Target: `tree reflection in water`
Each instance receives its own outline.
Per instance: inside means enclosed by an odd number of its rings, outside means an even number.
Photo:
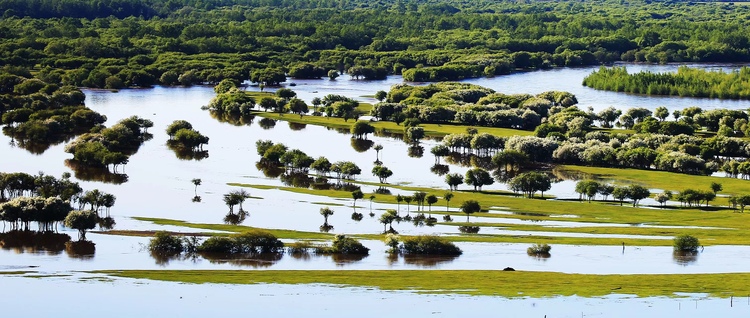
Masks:
[[[0,248],[13,251],[18,254],[27,252],[34,253],[44,253],[50,255],[59,255],[65,248],[65,244],[71,240],[70,235],[51,232],[26,231],[20,230],[14,230],[6,233],[0,233]]]
[[[80,164],[78,161],[71,159],[65,159],[65,165],[74,171],[74,176],[78,179],[84,181],[96,181],[113,184],[121,184],[128,181],[128,175],[123,173],[116,173],[110,172],[108,168],[92,167]]]
[[[244,222],[249,214],[249,213],[243,210],[242,210],[237,213],[233,213],[231,212],[224,216],[223,220],[225,224],[236,225],[238,225]]]
[[[370,140],[364,139],[355,138],[351,138],[351,142],[350,142],[353,149],[359,153],[362,153],[367,151],[374,146],[374,142]]]
[[[176,157],[181,160],[194,160],[199,161],[209,157],[209,154],[207,150],[195,150],[188,148],[184,147],[180,144],[172,140],[167,140],[167,147],[174,152]]]
[[[95,243],[88,241],[69,241],[65,243],[65,250],[69,257],[78,259],[89,260],[94,258],[95,250]]]
[[[684,266],[690,265],[691,264],[697,261],[698,257],[698,252],[684,251],[674,251],[673,254],[673,261],[678,264]]]
[[[275,127],[276,123],[276,120],[271,119],[267,118],[262,118],[259,122],[260,127],[265,130],[269,130]]]

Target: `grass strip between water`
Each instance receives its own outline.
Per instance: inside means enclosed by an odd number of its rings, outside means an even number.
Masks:
[[[698,237],[704,245],[750,245],[750,214],[736,212],[726,208],[714,207],[706,211],[701,208],[681,209],[674,207],[667,209],[635,208],[626,204],[622,206],[616,203],[549,200],[529,199],[511,196],[506,193],[493,192],[453,191],[455,196],[451,202],[451,206],[455,207],[465,200],[477,200],[485,207],[503,207],[512,213],[483,212],[473,214],[472,217],[498,218],[498,223],[486,222],[474,225],[501,227],[506,230],[525,231],[538,231],[562,233],[669,236],[688,234]],[[625,239],[615,238],[605,238],[544,237],[541,242],[564,244],[613,245],[619,244],[665,246],[671,245],[671,240],[657,240],[646,238]],[[240,186],[266,190],[276,189],[296,193],[347,199],[351,199],[351,193],[344,191],[232,183],[228,184],[232,186]],[[457,237],[454,241],[497,242],[508,242],[512,236],[514,242],[536,242],[542,236],[526,237],[528,233],[503,237],[496,235],[468,235]],[[526,220],[553,221],[571,221],[592,223],[587,227],[550,227],[539,224],[506,224],[501,220],[510,218]],[[441,196],[446,190],[431,189],[389,184],[383,186],[394,189],[410,191],[423,191]],[[375,195],[374,202],[396,204],[395,195]],[[433,206],[434,214],[447,214],[436,210],[446,207],[444,201]],[[680,227],[682,228],[661,228],[636,226],[642,224]],[[461,212],[450,212],[457,221],[463,221]],[[623,227],[604,226],[612,223],[635,226]],[[461,223],[452,223],[451,225],[466,225]],[[687,228],[689,227],[712,227],[710,228]],[[403,214],[405,204],[401,203]]]
[[[251,284],[328,284],[356,287],[374,287],[382,290],[401,291],[410,291],[432,294],[453,294],[486,295],[509,297],[537,297],[570,296],[595,297],[616,294],[636,295],[640,297],[662,296],[681,297],[674,293],[703,293],[716,297],[740,296],[745,297],[750,294],[750,273],[706,274],[645,274],[621,275],[567,274],[563,273],[486,270],[400,270],[396,271],[380,270],[255,270],[249,271],[227,270],[127,270],[125,271],[99,271],[95,272],[118,277],[190,283]]]

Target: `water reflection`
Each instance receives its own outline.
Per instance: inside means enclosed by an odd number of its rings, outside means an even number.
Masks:
[[[108,217],[100,218],[98,220],[98,225],[101,230],[110,230],[114,228],[116,224],[114,218],[107,216]]]
[[[320,232],[327,233],[328,233],[334,229],[334,227],[333,226],[328,224],[329,223],[325,223],[319,227]]]
[[[284,173],[279,176],[282,183],[286,186],[296,187],[301,188],[310,188],[313,184],[315,182],[314,178],[305,173],[299,172],[287,172],[289,173]]]
[[[241,209],[238,213],[234,213],[230,212],[226,215],[224,216],[223,221],[225,224],[236,225],[242,224],[246,219],[249,215],[249,213]]]
[[[0,248],[7,250],[11,250],[18,254],[27,252],[32,253],[45,253],[49,255],[55,255],[59,254],[66,249],[66,243],[72,239],[69,235],[57,233],[19,230],[15,230],[5,233],[0,233]]]
[[[106,168],[92,167],[81,164],[76,160],[72,159],[65,159],[65,165],[73,171],[76,178],[83,181],[95,181],[113,184],[122,184],[128,181],[129,178],[127,174],[121,173],[113,173]]]
[[[227,112],[210,112],[210,116],[218,121],[223,123],[227,123],[236,126],[248,126],[252,125],[253,121],[254,121],[255,117],[254,115],[245,115],[231,114]]]
[[[412,145],[407,149],[407,153],[409,157],[414,158],[422,158],[424,154],[424,147],[420,145]]]
[[[194,160],[199,161],[209,157],[209,154],[207,150],[196,150],[182,146],[181,144],[173,140],[167,140],[167,147],[172,150],[177,158],[181,160]]]
[[[404,255],[403,258],[405,264],[412,265],[419,267],[434,267],[445,264],[453,262],[459,256],[445,256],[423,255]]]
[[[228,264],[237,266],[257,268],[265,268],[270,267],[280,261],[283,257],[285,253],[266,253],[243,255],[232,255],[209,253],[198,253],[212,264]]]
[[[430,169],[431,172],[439,176],[443,176],[451,171],[448,165],[438,164],[434,164]]]
[[[74,258],[85,260],[90,260],[94,258],[95,250],[95,243],[88,241],[69,241],[65,243],[65,250],[69,257]]]
[[[257,161],[255,165],[256,168],[263,173],[264,176],[268,178],[277,178],[282,175],[285,171],[283,168],[273,164],[269,164],[261,161]]]
[[[302,123],[288,122],[288,127],[289,125],[290,130],[295,131],[299,131],[304,130],[307,126],[307,124]]]
[[[351,138],[351,139],[350,143],[353,149],[359,153],[362,153],[367,151],[371,148],[373,147],[374,143],[373,141],[367,139]]]
[[[269,118],[262,118],[259,122],[260,127],[265,130],[269,130],[275,127],[277,121]]]
[[[345,254],[335,253],[329,255],[337,266],[343,266],[348,264],[352,264],[360,261],[369,256],[367,255],[355,254]]]
[[[17,147],[25,150],[32,154],[39,155],[43,154],[46,151],[53,146],[71,141],[76,135],[62,135],[54,136],[46,142],[41,143],[27,140],[18,135],[14,133],[10,127],[6,126],[3,129],[3,133],[7,136],[11,137],[9,144],[12,147]]]
[[[677,264],[684,266],[690,265],[691,264],[697,261],[698,257],[698,252],[682,251],[674,251],[673,254],[673,261]]]

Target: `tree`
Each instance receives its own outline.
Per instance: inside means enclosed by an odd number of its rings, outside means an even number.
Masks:
[[[316,171],[320,174],[324,175],[328,175],[328,174],[331,170],[332,165],[326,157],[321,156],[313,162],[310,166],[311,169]]]
[[[404,196],[403,196],[399,194],[396,196],[397,206],[397,213],[400,213],[400,203],[404,201]]]
[[[292,89],[286,88],[281,88],[276,91],[275,95],[280,98],[285,99],[283,100],[289,101],[293,98],[297,96],[296,91],[295,93]]]
[[[369,198],[370,203],[369,207],[370,211],[370,215],[373,216],[372,209],[372,203],[375,198],[376,198],[375,195],[370,195]]]
[[[327,74],[330,80],[335,80],[338,76],[339,78],[339,72],[335,70],[329,70]]]
[[[602,186],[597,182],[592,180],[583,180],[576,183],[575,192],[579,194],[579,200],[581,200],[583,195],[586,195],[589,202],[591,201],[594,196],[598,193]]]
[[[409,215],[410,211],[410,203],[412,202],[413,198],[412,196],[406,196],[403,198],[407,205],[407,215]]]
[[[669,112],[667,108],[662,106],[655,108],[654,116],[660,120],[660,121],[664,121],[668,116],[669,118]]]
[[[454,196],[455,195],[451,192],[447,192],[444,194],[444,198],[446,201],[446,212],[448,212],[450,208],[449,205],[449,204],[451,200]]]
[[[172,139],[179,130],[186,129],[190,130],[194,127],[188,121],[182,120],[175,120],[167,127],[166,132],[170,138],[170,140]]]
[[[388,168],[384,166],[378,165],[377,165],[373,167],[372,172],[373,175],[378,177],[381,184],[382,183],[386,183],[387,178],[393,175],[393,172]]]
[[[320,214],[323,215],[324,219],[324,224],[328,224],[328,217],[334,214],[334,211],[328,207],[325,207],[320,209]]]
[[[262,97],[259,102],[259,106],[265,110],[263,111],[268,111],[269,109],[273,109],[277,107],[277,103],[275,98],[270,97]]]
[[[311,101],[312,104],[314,108],[314,112],[317,112],[317,108],[322,104],[322,102],[321,98],[317,97],[314,97]]]
[[[350,132],[354,135],[355,135],[357,139],[363,139],[363,136],[366,140],[366,135],[369,134],[374,133],[375,129],[369,122],[363,121],[358,121],[354,123],[354,125],[350,128]]]
[[[672,192],[668,190],[666,191],[665,191],[656,195],[655,198],[655,199],[661,206],[665,206],[666,202],[671,199],[672,199]]]
[[[467,222],[469,222],[469,216],[474,213],[477,212],[481,211],[481,206],[478,201],[474,200],[466,200],[468,201],[464,201],[461,205],[460,210],[467,215]]]
[[[421,127],[409,127],[407,128],[406,129],[406,138],[414,144],[420,143],[418,142],[425,137],[425,133],[423,128]]]
[[[288,103],[290,111],[295,114],[297,114],[301,117],[309,111],[308,105],[302,100],[298,98],[293,98]]]
[[[714,194],[716,194],[724,189],[721,183],[713,182],[710,185],[710,187]]]
[[[426,201],[429,206],[429,210],[431,213],[431,206],[434,204],[438,202],[438,197],[433,194],[431,194],[426,197]]]
[[[632,199],[633,201],[633,206],[635,207],[640,200],[647,198],[650,196],[650,191],[646,188],[642,186],[638,185],[630,185],[628,188],[628,198]]]
[[[364,195],[362,191],[360,190],[356,190],[351,193],[353,200],[353,207],[356,208],[356,200],[364,198]]]
[[[481,191],[482,185],[490,185],[494,183],[494,181],[490,174],[486,170],[479,168],[475,168],[467,171],[464,179],[465,183],[469,185],[474,187],[474,191],[477,191],[477,187]]]
[[[629,191],[627,187],[617,187],[613,190],[612,194],[613,198],[619,201],[620,201],[622,207],[624,199],[628,198],[629,194]]]
[[[547,174],[536,172],[526,172],[528,173],[523,173],[511,179],[508,183],[508,187],[515,192],[520,192],[531,199],[536,191],[541,191],[543,198],[543,192],[548,191],[551,187],[551,180]]]
[[[374,96],[379,102],[382,102],[387,96],[387,92],[383,91],[384,90],[380,90],[376,92]]]
[[[379,157],[379,153],[383,148],[384,147],[380,144],[376,144],[373,148],[376,152],[376,162],[380,162]]]
[[[457,190],[458,185],[463,184],[464,182],[464,177],[461,175],[457,173],[450,173],[452,174],[447,174],[445,177],[445,182],[449,185],[449,189],[452,191]]]
[[[72,211],[64,218],[64,225],[69,228],[79,230],[79,240],[86,240],[85,236],[87,231],[96,227],[99,218],[96,212],[92,211]]]
[[[423,209],[424,202],[426,198],[426,193],[422,191],[418,191],[413,194],[413,199],[418,208],[418,212],[419,211]]]
[[[387,209],[385,213],[380,216],[379,220],[384,226],[384,233],[388,232],[393,233],[395,232],[392,227],[392,222],[398,219],[399,219],[398,215],[396,211],[391,209]],[[389,230],[387,232],[385,229],[386,224],[387,225],[389,226]]]

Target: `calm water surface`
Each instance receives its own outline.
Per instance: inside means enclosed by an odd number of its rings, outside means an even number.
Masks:
[[[90,181],[80,181],[85,189],[97,188],[117,195],[117,203],[112,211],[120,229],[158,229],[162,227],[131,220],[130,216],[147,216],[208,223],[220,223],[228,210],[222,201],[222,195],[233,188],[225,184],[229,182],[275,185],[283,184],[277,179],[268,178],[254,166],[259,158],[255,151],[255,141],[267,139],[300,149],[314,157],[325,156],[332,161],[346,160],[355,161],[364,171],[359,180],[376,182],[377,178],[369,174],[375,158],[375,150],[360,152],[352,147],[350,135],[315,126],[302,127],[279,122],[272,129],[264,129],[256,120],[237,126],[215,120],[205,111],[200,110],[215,94],[210,87],[170,88],[156,87],[151,89],[123,90],[117,93],[100,90],[86,90],[88,106],[108,116],[108,126],[125,117],[137,115],[154,120],[153,140],[146,142],[123,169],[129,180],[119,185]],[[249,189],[252,195],[263,198],[247,200],[243,206],[251,214],[244,224],[260,227],[317,231],[323,222],[318,210],[325,205],[331,205],[335,213],[329,220],[334,233],[378,233],[383,229],[376,219],[382,211],[396,206],[375,203],[371,205],[376,218],[367,215],[371,210],[367,199],[357,202],[357,211],[365,214],[364,220],[358,222],[351,219],[351,200],[338,200],[272,190]],[[622,108],[637,106],[653,108],[662,105],[674,108],[696,105],[706,108],[720,107],[747,108],[746,102],[699,99],[646,97],[597,91],[580,86],[581,79],[595,68],[577,68],[524,73],[501,77],[469,80],[505,93],[538,92],[549,90],[569,90],[577,95],[581,106],[599,108],[611,105]],[[429,171],[435,160],[428,151],[437,141],[422,142],[426,154],[420,158],[407,157],[408,146],[398,139],[370,136],[374,144],[382,144],[381,161],[395,172],[388,182],[445,189],[443,178]],[[52,146],[41,155],[32,154],[11,144],[11,140],[3,134],[0,138],[0,165],[2,171],[21,171],[34,174],[39,171],[58,176],[71,170],[63,162],[71,156],[63,152],[64,144]],[[299,85],[293,88],[305,100],[331,93],[341,94],[367,101],[371,99],[361,97],[389,87],[402,81],[400,77],[394,76],[385,81],[361,81],[341,80],[293,81]],[[200,161],[179,160],[166,145],[166,126],[176,119],[189,120],[197,130],[210,137],[209,157]],[[403,234],[456,233],[456,227],[440,225],[429,227],[403,223],[393,226]],[[557,184],[550,193],[562,197],[575,197],[572,180]],[[633,65],[630,70],[670,71],[675,69],[675,65],[657,66]],[[203,200],[199,203],[190,202],[194,195],[193,178],[202,178],[203,184],[196,190]],[[472,260],[469,252],[457,261],[448,263],[460,268]],[[449,171],[464,174],[467,168],[450,164]],[[381,256],[377,258],[371,266],[388,266]],[[504,184],[497,183],[484,189],[504,190]],[[485,228],[481,233],[502,233],[501,229]],[[104,262],[104,256],[97,255],[91,264]],[[550,268],[541,270],[567,271],[566,266]],[[671,254],[667,253],[663,263],[672,264]],[[595,256],[582,252],[582,259],[588,260]],[[614,264],[622,260],[607,260],[602,264]],[[363,187],[363,192],[370,193],[374,187]],[[545,262],[553,265],[561,257]],[[444,208],[444,202],[439,202],[435,208]],[[99,254],[109,248],[98,247]],[[443,189],[434,193],[442,196]],[[114,245],[115,251],[124,246]],[[402,215],[407,207],[401,205]],[[529,260],[522,252],[521,259]],[[695,264],[708,257],[701,257]]]
[[[42,279],[21,277],[7,277],[2,280],[3,286],[14,291],[13,297],[0,299],[4,314],[13,317],[30,315],[45,317],[52,316],[100,317],[102,313],[117,308],[113,316],[124,317],[149,316],[167,312],[172,316],[187,317],[212,317],[241,310],[250,310],[254,315],[278,317],[338,317],[351,316],[353,312],[359,317],[455,317],[464,315],[468,309],[473,314],[492,316],[497,315],[498,309],[512,317],[633,317],[634,312],[639,317],[746,317],[750,309],[746,299],[735,298],[732,308],[728,299],[706,297],[701,295],[688,295],[683,298],[650,297],[637,299],[627,295],[616,295],[598,298],[566,297],[534,298],[507,298],[484,296],[438,295],[425,295],[408,292],[382,291],[377,289],[320,285],[289,285],[267,284],[245,285],[207,284],[188,284],[102,277],[88,274],[76,274],[72,277],[54,277]],[[36,306],[32,312],[29,307],[18,306],[17,299],[45,299],[45,306]],[[85,310],[69,305],[85,298],[89,303]]]

